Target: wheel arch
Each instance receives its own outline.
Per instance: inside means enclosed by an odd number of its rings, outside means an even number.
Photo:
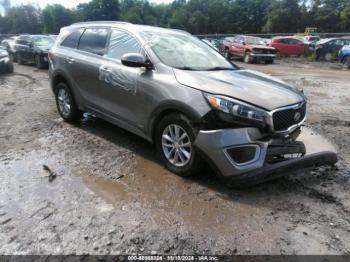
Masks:
[[[66,84],[71,91],[73,92],[71,85],[68,79],[65,75],[65,74],[61,72],[57,72],[59,73],[54,74],[51,79],[51,87],[54,92],[57,85],[62,82]]]
[[[175,113],[179,113],[182,114],[188,118],[195,123],[200,123],[202,116],[194,109],[188,105],[182,102],[176,101],[166,101],[156,108],[153,112],[150,119],[149,123],[149,127],[148,129],[149,135],[153,143],[155,140],[155,135],[157,126],[160,121],[167,115]]]

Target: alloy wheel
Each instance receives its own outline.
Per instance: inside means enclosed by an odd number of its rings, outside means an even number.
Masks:
[[[68,94],[66,90],[62,88],[58,92],[58,97],[57,95],[58,101],[59,109],[62,114],[66,117],[68,117],[71,111],[71,102]]]
[[[166,158],[169,162],[177,167],[181,167],[185,166],[190,162],[192,154],[192,144],[189,136],[185,130],[180,126],[175,124],[171,124],[166,127],[163,132],[162,137],[162,146],[163,152]]]

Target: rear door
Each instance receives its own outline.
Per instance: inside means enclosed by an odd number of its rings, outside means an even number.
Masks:
[[[103,56],[105,53],[108,35],[110,30],[107,28],[86,28],[80,39],[77,49],[71,57],[67,57],[67,62],[71,64],[72,71],[71,73],[82,97],[84,99],[86,107],[99,112],[104,112],[104,105],[103,94],[101,91],[99,77],[101,64],[102,66],[105,62],[105,58]]]

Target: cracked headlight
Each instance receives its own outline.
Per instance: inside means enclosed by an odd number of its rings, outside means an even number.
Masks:
[[[263,110],[234,99],[228,97],[217,95],[208,94],[204,93],[206,99],[212,108],[228,114],[232,115],[235,120],[242,121],[247,120],[257,122],[261,124],[265,124],[268,116],[267,112]]]

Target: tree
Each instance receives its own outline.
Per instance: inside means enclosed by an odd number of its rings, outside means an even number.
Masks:
[[[57,34],[62,27],[72,24],[75,20],[74,14],[71,10],[66,8],[61,5],[56,4],[54,5],[48,5],[42,12],[42,19],[44,27],[44,32],[47,33]]]
[[[5,17],[9,26],[7,33],[23,34],[24,33],[34,34],[42,32],[41,15],[40,10],[32,5],[19,5],[21,6],[11,7],[7,12]]]
[[[1,6],[4,10],[5,15],[6,13],[10,8],[11,6],[10,0],[0,0],[0,8]]]
[[[120,10],[119,1],[117,0],[91,0],[93,1],[87,3],[81,4],[79,4],[77,8],[78,16],[80,18],[84,21],[91,21],[95,20],[95,21],[118,20],[120,17]]]
[[[266,0],[238,0],[233,3],[231,14],[234,19],[234,24],[237,32],[246,33],[252,33],[250,32],[260,33],[264,25],[266,24],[267,20],[266,18],[269,10],[270,2],[272,1]]]
[[[266,23],[263,28],[263,32],[276,32],[280,33],[287,32],[296,32],[300,31],[300,19],[299,21],[301,15],[299,7],[298,0],[280,0],[282,1],[275,0],[271,0],[270,8],[267,14],[267,19]]]

